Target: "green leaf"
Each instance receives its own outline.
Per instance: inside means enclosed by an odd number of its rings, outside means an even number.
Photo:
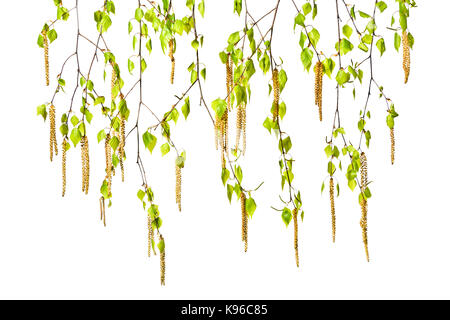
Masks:
[[[353,32],[353,30],[350,26],[346,24],[347,25],[344,25],[343,29],[343,33],[349,40]]]
[[[140,22],[144,16],[144,10],[143,12],[142,8],[137,8],[135,11],[135,19]]]
[[[222,168],[222,172],[221,177],[224,187],[225,186],[230,176],[230,173],[228,169],[224,168]]]
[[[190,100],[188,96],[184,101],[185,101],[184,105],[182,107],[182,112],[186,120],[190,113]]]
[[[227,195],[228,199],[230,202],[231,203],[233,193],[234,189],[232,185],[228,184],[227,185]]]
[[[394,46],[397,51],[399,51],[399,50],[401,43],[401,36],[396,32],[394,36]]]
[[[44,104],[37,107],[37,113],[38,117],[40,114],[43,118],[45,122],[47,116],[46,105]]]
[[[205,4],[204,0],[203,0],[199,3],[198,8],[198,9],[202,17],[204,17],[205,8]]]
[[[168,153],[170,152],[170,145],[168,143],[164,143],[166,144],[161,145],[160,149],[162,154],[162,156],[164,156]]]
[[[101,130],[97,135],[97,138],[99,144],[103,139],[107,138],[106,137],[106,133],[105,130]]]
[[[80,141],[82,136],[80,130],[77,128],[73,128],[71,132],[70,138],[75,147]]]
[[[350,74],[346,72],[342,69],[340,69],[336,77],[338,84],[342,86],[350,80]]]
[[[141,190],[139,190],[137,194],[137,197],[142,201],[143,201],[145,194],[145,192]]]
[[[253,217],[253,215],[256,210],[257,206],[253,198],[249,197],[251,198],[246,199],[246,204],[245,202],[246,210],[247,212],[250,217]]]
[[[380,1],[376,4],[377,6],[377,7],[380,11],[381,13],[384,12],[387,7],[387,5],[384,1]]]
[[[313,28],[309,33],[309,38],[313,47],[316,47],[318,42],[320,38],[320,34],[317,29]]]
[[[238,31],[233,33],[229,36],[228,40],[228,44],[230,45],[234,45],[233,46],[240,40],[240,32]]]
[[[152,153],[153,150],[156,145],[157,141],[157,138],[149,132],[148,131],[143,134],[143,141],[146,148]]]
[[[309,72],[310,68],[312,64],[313,56],[313,51],[307,48],[306,48],[302,50],[301,56],[301,60],[303,65],[305,69]]]
[[[305,17],[302,13],[298,13],[298,14],[295,19],[295,23],[294,28],[295,26],[295,25],[299,25],[303,27],[305,27]]]
[[[377,41],[376,45],[380,52],[381,57],[386,50],[385,42],[383,38],[381,38]]]
[[[227,105],[226,101],[219,98],[212,102],[212,108],[215,112],[218,117],[220,118],[223,116],[227,109]]]
[[[292,215],[291,211],[287,208],[284,208],[284,209],[282,213],[282,219],[286,226],[287,227],[288,227],[292,219]]]

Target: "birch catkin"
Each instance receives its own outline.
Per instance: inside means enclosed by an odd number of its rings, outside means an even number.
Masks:
[[[323,66],[322,64],[319,60],[314,67],[315,79],[315,104],[318,108],[319,112],[319,118],[321,122],[322,120],[322,99],[323,79]]]
[[[277,121],[279,114],[279,102],[280,94],[279,77],[279,73],[276,67],[273,71],[272,76],[274,95],[274,99],[272,108],[273,116],[273,122]]]
[[[178,208],[181,213],[181,186],[182,182],[181,169],[178,165],[175,165],[176,169],[176,203],[178,204]]]
[[[175,67],[174,49],[174,40],[173,38],[169,40],[169,57],[171,61],[171,66],[170,83],[172,84],[174,83]]]
[[[370,261],[369,255],[368,242],[368,223],[367,219],[368,207],[367,201],[363,195],[360,199],[360,203],[362,215],[361,217],[360,224],[362,229],[362,233],[363,241],[365,249],[367,261]],[[361,164],[360,172],[361,176],[361,192],[364,194],[368,184],[368,169],[367,158],[364,152],[360,156]]]
[[[390,131],[391,147],[391,164],[394,165],[395,159],[395,134],[393,126],[391,129],[390,127]]]
[[[53,154],[58,155],[58,148],[56,138],[56,110],[53,104],[52,104],[49,109],[50,130],[50,137],[49,141],[50,151],[50,160],[53,161],[53,156],[55,155]]]
[[[64,139],[62,145],[62,197],[64,197],[66,192],[66,166],[67,154],[66,144],[68,143],[66,139]]]
[[[154,240],[154,234],[152,224],[152,220],[150,215],[148,215],[148,257],[152,256],[151,255],[151,252],[153,247],[152,243]],[[156,253],[155,254],[156,256]]]
[[[246,197],[243,191],[241,191],[241,197],[240,195],[241,205],[242,224],[241,227],[241,236],[243,243],[244,241],[245,248],[245,252],[247,252],[248,248],[248,214],[246,208]]]
[[[244,104],[240,104],[237,109],[236,124],[236,149],[239,147],[240,139],[242,135],[242,154],[245,154],[246,148],[246,105]]]
[[[164,243],[163,244],[162,249],[160,252],[160,271],[161,285],[164,286],[165,284],[165,274],[166,270],[165,257],[165,246],[164,239],[162,235],[160,235],[160,242]]]
[[[112,167],[111,148],[110,141],[111,137],[109,133],[106,135],[105,142],[105,150],[106,170],[106,177],[108,188],[108,196],[111,196],[112,182]]]
[[[44,53],[45,70],[46,86],[49,86],[50,82],[49,67],[49,44],[48,40],[47,31],[43,30],[42,32],[43,39]]]
[[[100,205],[101,217],[101,221],[103,221],[104,228],[105,226],[106,228],[106,215],[105,204],[105,200],[103,196],[100,199]]]
[[[296,208],[294,208],[293,212],[294,230],[294,244],[295,254],[296,264],[298,268],[299,266],[299,260],[298,241],[298,209]]]
[[[124,182],[125,173],[124,172],[124,163],[123,163],[125,156],[125,142],[126,138],[125,133],[125,117],[121,115],[121,120],[120,131],[121,129],[120,136],[120,142],[119,157],[119,161],[121,170],[122,182]]]
[[[115,63],[111,63],[112,68],[111,83],[111,101],[113,102],[115,99],[115,91],[114,89],[116,85],[118,78],[117,80],[117,75],[115,67],[116,64]]]
[[[330,181],[330,187],[329,185],[330,191],[329,189],[330,197],[331,214],[332,224],[332,235],[333,243],[335,243],[336,229],[336,222],[335,207],[334,188],[334,180],[331,176]]]
[[[405,31],[402,34],[403,57],[403,66],[405,77],[405,81],[404,79],[405,84],[407,83],[409,78],[410,72],[410,63],[411,65],[410,56],[410,47],[408,33],[409,32]]]
[[[81,148],[82,170],[82,190],[87,196],[89,189],[90,170],[89,149],[89,145],[87,136],[86,135],[82,137],[81,142]]]
[[[231,56],[229,53],[226,65],[226,77],[227,97],[227,110],[228,112],[231,111],[231,93],[233,85],[233,67],[232,63]]]

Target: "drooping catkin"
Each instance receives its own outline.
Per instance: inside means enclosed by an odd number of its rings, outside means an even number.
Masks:
[[[106,177],[108,188],[108,196],[111,196],[112,182],[112,167],[111,148],[110,141],[111,137],[109,133],[106,135],[105,142],[105,150],[106,170]]]
[[[49,67],[49,44],[48,40],[47,31],[43,30],[42,32],[43,39],[44,53],[45,70],[46,86],[49,86],[50,82]]]
[[[395,159],[395,134],[393,126],[390,130],[391,146],[391,164],[394,165]]]
[[[116,85],[118,79],[117,77],[117,73],[115,67],[115,63],[111,63],[112,68],[111,83],[111,101],[114,101],[115,99],[115,91],[114,89]]]
[[[240,104],[237,108],[236,117],[236,144],[235,148],[238,149],[241,135],[242,133],[242,117],[241,106]]]
[[[242,132],[243,146],[242,153],[245,154],[246,150],[247,141],[246,138],[246,126],[247,118],[246,120],[247,114],[246,110],[246,106],[245,103],[242,107]]]
[[[101,220],[102,222],[103,220],[103,224],[105,228],[106,226],[106,215],[105,204],[105,200],[103,196],[102,196],[99,201],[100,201]]]
[[[56,137],[56,110],[54,106],[55,105],[51,105],[49,109],[50,130],[50,137],[49,141],[50,151],[50,160],[53,161],[53,157],[55,155],[53,154],[58,155],[58,149]]]
[[[405,84],[407,83],[409,78],[410,72],[410,63],[411,65],[410,56],[410,50],[409,35],[407,31],[403,31],[402,36],[403,57],[403,66],[405,77],[404,76],[405,80],[404,79]]]
[[[220,119],[217,114],[216,114],[214,126],[215,136],[215,145],[217,151],[219,147],[220,125]]]
[[[246,146],[246,105],[244,104],[240,104],[237,109],[236,124],[236,149],[239,147],[240,139],[242,135],[242,143],[243,141],[242,150],[242,154],[245,154]]]
[[[279,78],[279,74],[278,69],[275,68],[273,71],[272,76],[273,85],[274,97],[272,109],[273,115],[273,122],[277,121],[279,114],[279,105],[280,91]]]
[[[336,229],[336,222],[335,207],[334,188],[334,180],[331,176],[329,184],[330,202],[331,209],[332,229],[332,235],[333,243],[335,243]]]
[[[181,213],[181,189],[182,179],[181,168],[177,165],[175,165],[176,169],[176,203],[178,204],[178,208]]]
[[[150,257],[153,246],[152,242],[154,241],[154,231],[152,225],[152,219],[150,215],[148,215],[148,257]],[[154,255],[156,255],[156,254],[153,248]]]
[[[120,133],[119,161],[121,170],[122,182],[124,182],[125,173],[124,170],[124,163],[123,163],[125,156],[125,142],[126,138],[125,133],[125,117],[121,116]]]
[[[360,203],[362,215],[360,221],[360,225],[362,229],[362,233],[363,241],[365,249],[367,261],[370,261],[369,255],[368,242],[368,223],[367,219],[368,207],[367,200],[363,195],[360,199]],[[360,158],[361,164],[360,172],[361,176],[361,190],[363,194],[367,187],[368,183],[368,170],[367,157],[363,151]]]
[[[62,143],[62,197],[64,197],[66,192],[66,171],[67,153],[67,149],[66,149],[68,141],[64,138],[63,142]]]
[[[294,244],[295,254],[296,264],[298,268],[299,266],[299,260],[298,241],[298,209],[296,208],[294,208],[293,212],[294,232]]]
[[[90,169],[89,150],[89,146],[88,139],[86,135],[84,135],[81,140],[81,147],[82,169],[82,190],[87,196],[89,189]]]
[[[233,88],[233,66],[231,56],[229,53],[226,65],[226,77],[227,97],[227,111],[230,112],[231,110],[231,92]]]
[[[85,176],[86,170],[85,151],[85,145],[86,141],[84,137],[85,137],[84,135],[81,139],[81,157],[82,175],[82,192],[85,192],[85,188],[86,184],[85,185],[86,174]]]
[[[160,253],[160,273],[161,285],[164,286],[165,284],[165,274],[166,270],[165,257],[165,244],[164,244]],[[160,242],[162,242],[164,243],[164,239],[162,235],[160,235]]]
[[[241,193],[241,197],[240,195],[241,205],[241,213],[242,217],[241,234],[242,241],[244,242],[245,248],[245,252],[247,252],[248,246],[248,214],[246,208],[246,198],[245,194],[242,190]]]
[[[172,84],[174,83],[175,67],[174,48],[175,45],[174,40],[173,38],[169,40],[169,57],[171,61],[171,66],[170,83]]]
[[[319,114],[319,118],[321,122],[322,120],[322,99],[323,79],[323,66],[322,64],[319,60],[314,67],[315,79],[315,105],[318,106]]]

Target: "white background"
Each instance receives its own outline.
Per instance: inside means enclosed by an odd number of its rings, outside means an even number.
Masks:
[[[147,219],[136,194],[141,182],[135,161],[135,138],[127,145],[126,184],[120,183],[117,176],[113,183],[113,207],[107,210],[107,229],[100,223],[98,206],[99,190],[104,174],[104,148],[96,143],[96,133],[107,124],[97,111],[88,132],[91,146],[91,190],[89,196],[82,195],[79,148],[68,151],[68,190],[66,199],[61,198],[60,160],[50,164],[48,157],[48,124],[36,116],[36,106],[49,100],[55,87],[55,78],[64,59],[74,51],[75,15],[56,27],[60,37],[50,48],[52,86],[44,87],[43,52],[35,43],[44,22],[56,14],[51,0],[35,1],[9,1],[0,12],[2,31],[1,68],[2,142],[0,164],[0,298],[122,298],[155,299],[188,298],[258,299],[369,298],[450,298],[450,281],[448,185],[448,90],[445,62],[449,47],[443,34],[450,8],[448,1],[422,1],[412,13],[410,28],[416,39],[409,85],[404,86],[400,54],[394,53],[393,34],[383,28],[378,31],[386,35],[388,50],[382,59],[375,53],[375,76],[395,103],[400,116],[396,121],[397,159],[394,167],[390,166],[389,141],[384,102],[374,96],[370,103],[372,118],[368,123],[373,137],[368,156],[373,199],[369,201],[369,242],[372,262],[365,262],[359,222],[360,212],[356,194],[347,189],[344,174],[338,174],[343,190],[337,201],[337,243],[332,245],[328,195],[319,193],[322,182],[326,177],[325,136],[330,133],[335,100],[334,83],[326,78],[324,82],[324,122],[320,124],[313,100],[313,76],[303,71],[300,60],[299,34],[292,31],[295,14],[290,1],[282,0],[273,45],[275,57],[282,56],[289,80],[282,96],[289,109],[282,127],[292,136],[295,184],[302,192],[306,219],[300,226],[300,269],[295,268],[292,225],[287,230],[280,217],[270,206],[280,207],[278,196],[280,187],[277,143],[261,125],[272,106],[266,90],[269,79],[259,71],[252,81],[253,97],[248,109],[248,152],[242,162],[245,186],[252,188],[265,180],[264,186],[254,196],[259,207],[249,225],[249,252],[244,254],[240,239],[240,211],[238,203],[229,204],[220,179],[220,159],[214,148],[212,125],[204,109],[199,107],[197,91],[191,97],[191,114],[187,122],[181,117],[172,134],[176,144],[187,151],[187,162],[183,174],[183,213],[176,211],[174,188],[174,153],[161,157],[158,144],[153,155],[145,152],[144,161],[164,222],[162,230],[166,240],[167,255],[167,286],[159,287],[159,258],[147,259]],[[204,94],[208,102],[225,95],[224,68],[218,57],[230,33],[242,28],[242,20],[232,14],[232,1],[208,0],[205,19],[199,19],[199,32],[205,34],[205,45],[199,54],[209,70]],[[144,80],[144,100],[161,116],[187,86],[189,79],[185,68],[194,60],[189,38],[178,43],[176,85],[169,87],[169,59],[162,55],[158,40],[154,38],[154,48]],[[131,54],[131,40],[127,34],[127,21],[134,16],[135,1],[116,1],[117,14],[106,38],[121,63],[128,89],[134,78],[126,72],[126,60]],[[330,53],[336,38],[335,3],[329,0],[320,2],[319,18],[315,23],[322,35],[319,47]],[[354,143],[358,134],[356,124],[366,89],[358,86],[358,99],[353,103],[350,88],[345,91],[342,102],[343,125]],[[103,1],[80,1],[81,32],[95,39],[94,12]],[[273,7],[275,1],[249,1],[250,9],[257,18]],[[93,46],[81,40],[82,68],[85,73],[93,53]],[[55,103],[59,116],[68,109],[69,95],[60,94]],[[64,77],[71,92],[75,72],[72,59]],[[130,127],[136,116],[136,96],[129,98]],[[109,83],[103,84],[100,77],[96,81],[96,89],[107,93]],[[357,1],[367,13],[371,11],[373,1]],[[155,122],[144,110],[142,127]],[[183,1],[175,1],[180,14],[187,14]],[[93,69],[99,76],[103,71],[103,59]],[[348,17],[341,6],[341,14],[345,23]],[[70,9],[74,1],[66,0],[65,5]],[[382,14],[389,21],[390,13]]]

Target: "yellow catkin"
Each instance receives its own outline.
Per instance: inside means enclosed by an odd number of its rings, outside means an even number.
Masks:
[[[160,253],[160,275],[161,285],[164,286],[165,284],[166,262],[165,264],[165,246],[164,244],[163,248]],[[160,235],[160,242],[164,242],[164,239],[162,235]]]
[[[87,136],[86,135],[82,137],[81,141],[81,145],[82,169],[82,190],[87,196],[89,189],[90,170],[89,149],[89,145]]]
[[[105,204],[105,200],[103,196],[100,199],[100,207],[101,217],[101,221],[103,221],[103,224],[105,228],[106,226],[106,215]]]
[[[64,197],[66,192],[66,170],[67,154],[67,150],[66,148],[68,143],[66,139],[64,139],[62,145],[62,197]]]
[[[272,109],[273,115],[273,121],[277,121],[279,114],[279,106],[280,92],[279,77],[279,73],[277,69],[274,69],[272,75],[274,98]]]
[[[125,156],[125,138],[126,140],[125,131],[125,119],[122,115],[121,117],[121,121],[120,130],[121,130],[120,135],[120,142],[119,157],[119,161],[121,170],[122,182],[124,182],[125,175],[124,168],[124,163],[123,163]]]
[[[243,243],[244,241],[245,248],[245,252],[247,252],[248,248],[248,214],[246,208],[246,198],[245,194],[242,190],[241,193],[241,197],[240,195],[241,205],[242,224],[241,227],[241,236]]]
[[[246,105],[244,104],[240,104],[237,109],[236,126],[236,149],[239,147],[240,139],[242,135],[242,154],[245,154],[246,148]]]
[[[235,145],[236,151],[239,147],[240,140],[242,133],[242,107],[240,104],[237,108],[236,117],[236,147]]]
[[[226,65],[226,77],[227,97],[227,107],[228,113],[231,109],[231,93],[233,85],[233,66],[231,56],[229,53]]]
[[[365,248],[366,256],[368,263],[370,260],[369,256],[368,241],[368,223],[367,219],[368,207],[367,200],[362,196],[360,202],[362,215],[361,218],[360,223],[362,230],[363,243]],[[363,194],[366,189],[368,184],[368,169],[367,158],[364,152],[360,156],[361,164],[360,172],[361,176],[361,190]]]
[[[148,258],[149,256],[150,258],[152,249],[153,249],[154,256],[155,254],[156,256],[156,252],[154,250],[152,243],[154,240],[154,231],[152,225],[152,220],[150,214],[148,217]]]
[[[222,131],[223,137],[223,144],[224,151],[227,155],[228,154],[228,150],[229,132],[228,113],[228,111],[226,111],[223,116],[222,123],[223,133]]]
[[[335,207],[334,188],[334,179],[332,178],[330,178],[329,186],[330,200],[331,211],[332,227],[332,235],[333,243],[335,243],[336,231],[336,222]]]
[[[315,105],[318,106],[319,114],[319,118],[321,122],[322,120],[322,98],[323,78],[323,66],[321,62],[317,62],[314,68],[315,78]]]
[[[172,84],[174,83],[175,69],[175,64],[174,51],[174,47],[175,43],[173,38],[169,40],[169,57],[171,61],[171,66],[170,83]]]
[[[390,129],[391,147],[391,164],[394,165],[395,159],[395,135],[394,128],[392,128]]]
[[[176,169],[176,203],[178,204],[178,208],[181,213],[181,191],[182,179],[181,168],[177,165],[175,165]]]
[[[111,148],[110,141],[111,137],[109,133],[106,135],[105,142],[105,152],[106,172],[106,177],[108,188],[108,195],[111,196],[112,182],[112,167]]]
[[[403,67],[405,76],[404,79],[405,84],[407,83],[409,78],[410,72],[410,66],[411,62],[410,57],[410,47],[408,33],[407,31],[404,31],[402,35],[403,56]]]
[[[111,101],[114,101],[115,99],[114,88],[116,85],[118,78],[117,80],[117,75],[115,67],[115,63],[111,63],[112,68],[111,83]]]
[[[49,45],[47,33],[44,29],[44,31],[42,31],[43,40],[44,52],[45,71],[46,85],[47,86],[49,86],[50,82],[49,67]]]
[[[219,147],[220,126],[220,119],[216,114],[214,127],[215,135],[215,145],[217,151]]]
[[[53,161],[53,157],[55,155],[53,154],[58,155],[58,149],[56,137],[56,110],[54,106],[55,105],[51,105],[49,109],[50,130],[49,147],[50,145],[50,160]]]
[[[85,185],[86,174],[85,176],[86,170],[85,151],[85,141],[84,137],[82,137],[81,142],[81,156],[82,174],[82,192],[85,192],[85,188],[86,184]]]
[[[242,153],[245,154],[246,150],[247,141],[246,132],[246,125],[247,121],[246,116],[247,118],[246,111],[246,107],[245,103],[242,107],[242,126],[242,132],[243,146]]]
[[[298,241],[298,212],[297,208],[294,208],[293,212],[294,230],[294,244],[295,254],[296,264],[298,268],[299,266],[299,260]]]
[[[85,172],[86,178],[86,182],[85,191],[86,195],[88,194],[90,181],[90,167],[89,148],[89,144],[87,136],[85,136],[86,140],[85,148],[85,152],[86,170],[86,174]]]

